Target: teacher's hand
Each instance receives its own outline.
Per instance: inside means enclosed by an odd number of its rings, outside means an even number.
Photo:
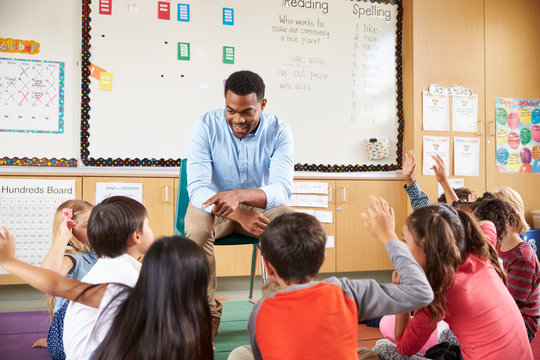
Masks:
[[[228,217],[231,213],[237,209],[241,201],[240,191],[236,190],[230,190],[222,192],[216,194],[202,204],[203,208],[213,205],[212,214],[222,217]]]

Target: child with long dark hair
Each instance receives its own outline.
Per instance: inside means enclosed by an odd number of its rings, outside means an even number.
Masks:
[[[419,208],[408,217],[403,227],[404,239],[416,260],[424,269],[435,296],[434,301],[425,308],[416,310],[412,319],[409,313],[395,315],[395,345],[377,344],[374,349],[383,359],[394,359],[417,353],[436,329],[438,321],[445,320],[458,340],[464,360],[489,359],[532,359],[532,353],[518,308],[505,286],[506,276],[497,258],[496,250],[485,238],[475,220],[467,212],[458,211],[447,205],[437,204]]]
[[[100,344],[90,357],[97,359],[213,359],[210,312],[206,297],[206,291],[209,271],[207,261],[200,247],[190,240],[179,236],[161,238],[153,243],[145,255],[139,278],[134,288],[118,284],[110,283],[94,285],[66,278],[55,272],[29,265],[15,258],[15,240],[4,227],[0,233],[0,265],[10,272],[37,289],[49,294],[63,297],[100,310],[100,315],[90,340]]]

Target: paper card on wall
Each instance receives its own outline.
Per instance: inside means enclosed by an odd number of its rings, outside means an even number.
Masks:
[[[465,176],[479,176],[480,138],[458,137],[454,137],[454,175]]]
[[[333,215],[332,211],[321,211],[317,210],[319,211],[315,211],[315,217],[322,223],[332,223],[333,221]]]
[[[324,182],[316,182],[298,181],[294,181],[292,188],[292,193],[301,194],[328,194],[328,183]]]
[[[496,166],[497,172],[504,173],[540,173],[540,100],[512,98],[496,98],[495,106],[496,128]]]
[[[304,213],[310,215],[315,216],[315,210],[309,209],[295,209],[296,212]]]
[[[128,6],[130,15],[135,15],[140,14],[140,10],[139,3],[134,1],[130,1],[132,2],[128,2]]]
[[[178,6],[178,13],[177,20],[183,22],[189,22],[190,20],[190,6],[189,4],[185,4],[179,3]]]
[[[190,43],[178,43],[178,60],[185,60],[189,61],[190,59]]]
[[[465,186],[464,183],[464,179],[448,179],[450,186],[454,189],[462,188]],[[438,185],[438,197],[440,197],[444,192],[444,190],[440,184],[439,182]]]
[[[99,89],[103,91],[112,91],[112,89],[113,73],[109,72],[101,72],[100,75],[100,85]]]
[[[434,175],[432,168],[435,163],[431,156],[438,155],[442,157],[448,172],[449,160],[449,137],[425,136],[423,138],[423,175]]]
[[[89,68],[90,74],[90,76],[96,79],[96,80],[100,80],[101,73],[106,71],[106,70],[96,65],[91,63]]]
[[[167,1],[158,1],[158,19],[166,20],[170,20],[170,3]]]
[[[235,48],[230,46],[223,46],[223,63],[228,64],[234,64],[235,58]]]
[[[209,79],[207,78],[200,78],[199,81],[199,89],[203,90],[207,90],[209,87]]]
[[[34,266],[39,266],[50,249],[54,214],[58,206],[66,200],[75,199],[75,180],[12,179],[0,179],[0,217],[1,225],[7,227],[15,239],[16,245],[15,257]],[[0,274],[7,274],[5,270],[0,267]]]
[[[324,247],[329,248],[334,248],[335,246],[335,237],[333,236],[327,236],[326,246]]]
[[[423,130],[448,131],[449,129],[449,95],[432,95],[427,91],[423,91]]]
[[[99,0],[99,14],[104,15],[111,15],[112,11],[112,0]]]
[[[311,207],[328,208],[328,196],[313,195],[309,195],[311,204]]]
[[[223,25],[234,25],[234,9],[230,8],[223,8]]]
[[[138,201],[138,202],[143,203],[142,195],[143,187],[143,183],[125,183],[103,182],[97,182],[96,185],[96,196],[95,205],[99,204],[103,200],[112,196],[123,196],[131,198]]]
[[[469,132],[477,132],[478,116],[478,97],[477,93],[472,95],[454,95],[452,101],[452,131]]]

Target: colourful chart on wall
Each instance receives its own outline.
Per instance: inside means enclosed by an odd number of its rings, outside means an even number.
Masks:
[[[496,135],[497,149],[496,153],[497,161],[497,172],[506,173],[540,173],[540,100],[515,99],[507,98],[496,98]]]
[[[63,115],[64,109],[64,62],[12,59],[0,58],[0,131],[15,132],[58,133],[63,133],[64,125]]]

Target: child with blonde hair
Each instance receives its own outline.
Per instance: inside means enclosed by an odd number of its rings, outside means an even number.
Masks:
[[[84,277],[97,261],[97,258],[89,243],[87,233],[87,224],[93,205],[86,201],[75,199],[66,201],[59,205],[54,215],[51,247],[40,267],[57,272],[71,279],[79,280]],[[51,324],[47,338],[37,340],[32,347],[40,346],[47,347],[53,359],[65,359],[62,340],[63,322],[67,305],[67,299],[46,295],[46,306],[51,318]],[[68,212],[67,218],[63,212]]]

